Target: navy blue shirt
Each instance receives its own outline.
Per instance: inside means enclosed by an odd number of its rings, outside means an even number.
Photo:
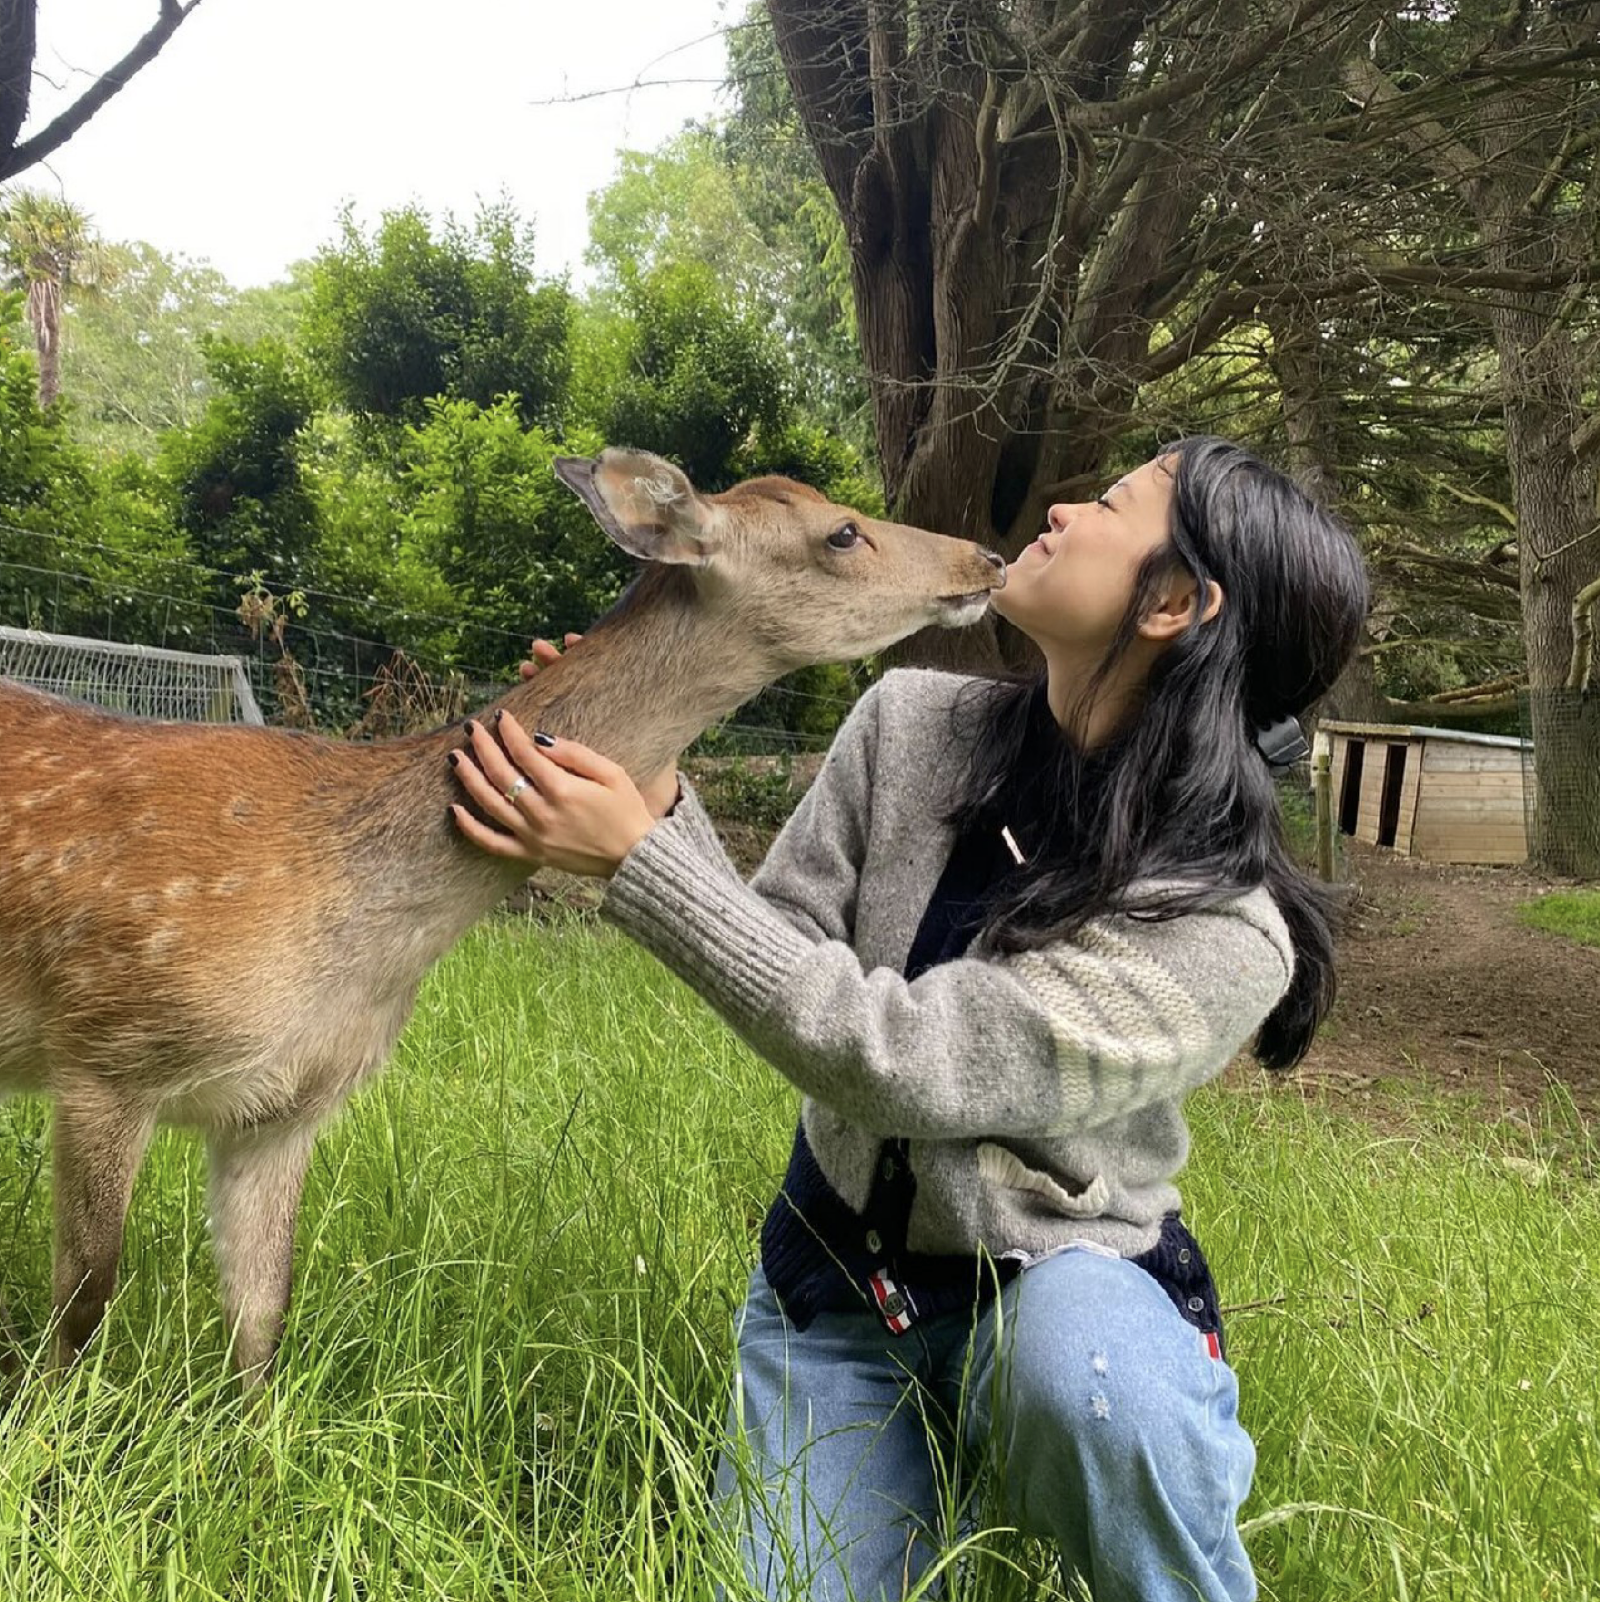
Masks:
[[[872,1278],[886,1275],[914,1319],[980,1305],[1019,1270],[1015,1261],[910,1252],[906,1233],[916,1187],[904,1139],[884,1141],[865,1209],[858,1213],[843,1201],[824,1177],[800,1126],[797,1130],[786,1176],[762,1226],[761,1257],[764,1274],[792,1323],[803,1330],[819,1312],[878,1307]],[[985,820],[960,832],[916,933],[903,970],[908,980],[963,955],[1019,867],[997,821]],[[1132,1261],[1155,1278],[1184,1318],[1202,1332],[1222,1336],[1216,1291],[1199,1245],[1175,1213],[1165,1217],[1157,1245]],[[1041,692],[1031,707],[1013,814],[1020,819],[1042,815],[1035,798],[1025,793],[1057,771],[1049,743],[1061,739]],[[1079,785],[1097,783],[1097,770],[1086,764]],[[1030,848],[1018,824],[1012,834],[1024,853]]]

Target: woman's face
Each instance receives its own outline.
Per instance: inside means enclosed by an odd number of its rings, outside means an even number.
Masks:
[[[1121,478],[1093,502],[1052,504],[1048,513],[1048,528],[1009,565],[1006,587],[994,593],[991,605],[1050,655],[1053,647],[1097,657],[1109,646],[1128,610],[1141,564],[1150,553],[1168,544],[1176,458],[1160,456]]]

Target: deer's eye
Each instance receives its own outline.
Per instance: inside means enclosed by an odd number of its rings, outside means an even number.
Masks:
[[[849,550],[861,542],[862,536],[857,526],[852,523],[846,523],[827,537],[827,545],[836,550]]]

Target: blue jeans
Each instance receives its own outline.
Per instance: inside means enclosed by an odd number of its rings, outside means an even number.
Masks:
[[[1027,1268],[982,1310],[930,1317],[897,1337],[870,1311],[820,1314],[803,1332],[789,1324],[759,1268],[753,1276],[738,1335],[739,1374],[718,1485],[719,1505],[738,1525],[745,1570],[759,1595],[816,1602],[874,1602],[903,1596],[940,1556],[939,1512],[965,1499],[987,1469],[1005,1522],[1056,1545],[1069,1586],[1075,1575],[1097,1602],[1250,1602],[1257,1588],[1235,1524],[1255,1467],[1253,1444],[1237,1420],[1237,1379],[1147,1274],[1127,1262],[1075,1247]]]

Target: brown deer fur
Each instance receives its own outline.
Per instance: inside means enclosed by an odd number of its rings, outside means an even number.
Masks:
[[[289,1294],[296,1209],[316,1129],[390,1053],[427,969],[515,884],[517,871],[463,843],[446,817],[455,789],[445,755],[463,740],[459,727],[367,746],[267,729],[137,723],[0,682],[0,1052],[0,1087],[53,1097],[56,1355],[70,1361],[97,1327],[114,1284],[129,1193],[149,1137],[158,1122],[198,1127],[208,1142],[213,1233],[236,1362],[248,1376],[263,1373],[277,1343]],[[668,766],[697,733],[800,663],[867,654],[933,621],[972,621],[1004,574],[998,559],[967,543],[860,517],[787,480],[760,480],[705,498],[659,458],[609,450],[597,461],[558,464],[611,537],[650,563],[620,605],[560,661],[497,701],[525,724],[595,745],[640,780]],[[861,543],[835,549],[847,524]]]

